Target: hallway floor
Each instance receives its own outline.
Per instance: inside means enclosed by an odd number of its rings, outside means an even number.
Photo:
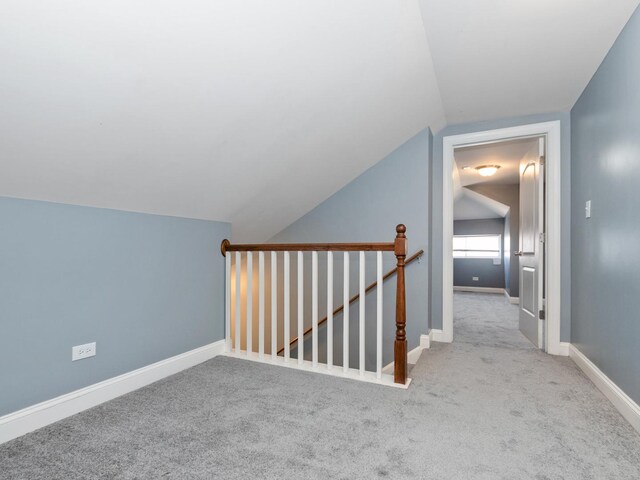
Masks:
[[[223,357],[219,357],[137,391],[0,446],[0,479],[149,479],[156,478],[195,479],[269,478],[344,479],[399,478],[432,479],[640,479],[640,437],[569,359],[548,356],[534,348],[517,330],[517,309],[499,295],[455,293],[455,344],[436,344],[424,352],[412,372],[413,383],[407,391]]]

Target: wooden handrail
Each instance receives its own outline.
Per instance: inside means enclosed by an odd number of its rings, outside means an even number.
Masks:
[[[424,250],[421,249],[406,260],[404,265],[408,265],[420,257],[424,254]],[[396,266],[385,274],[382,278],[383,282],[396,273],[398,269]],[[366,287],[365,294],[367,293],[377,286],[378,282],[375,281]],[[359,293],[352,296],[349,300],[349,304],[354,303],[360,297]],[[341,312],[344,308],[344,304],[332,311],[334,316]],[[326,316],[318,322],[318,327],[328,321],[328,316]],[[310,327],[303,332],[303,339],[308,334],[312,332],[312,327]],[[291,346],[295,344],[299,339],[296,337],[290,341],[289,345]],[[280,355],[285,351],[283,346],[277,353]]]
[[[227,251],[245,252],[266,251],[363,251],[394,251],[394,242],[366,243],[307,243],[285,244],[232,244],[226,239],[221,242],[221,252],[224,257]]]

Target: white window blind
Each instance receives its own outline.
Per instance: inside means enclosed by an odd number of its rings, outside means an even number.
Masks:
[[[453,254],[454,258],[501,258],[501,235],[455,235],[453,238]]]

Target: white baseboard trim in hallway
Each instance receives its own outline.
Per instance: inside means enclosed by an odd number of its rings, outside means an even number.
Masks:
[[[467,292],[482,293],[495,293],[502,294],[506,292],[503,288],[485,287],[461,286],[454,286],[453,289],[455,291]]]
[[[430,336],[424,334],[420,336],[420,342],[419,346],[409,351],[407,355],[409,364],[415,364],[418,360],[423,350],[430,348]],[[382,372],[386,374],[393,374],[394,366],[395,362],[392,362],[383,367]]]
[[[504,293],[505,297],[507,298],[510,304],[518,305],[519,303],[519,297],[511,297],[505,288]]]
[[[640,406],[636,403],[581,352],[573,345],[569,345],[569,356],[576,364],[595,385],[611,402],[626,420],[640,433]]]
[[[515,305],[519,304],[519,297],[511,297],[505,288],[484,287],[462,286],[454,286],[453,289],[455,291],[467,292],[480,293],[491,293],[504,294],[510,303]]]
[[[436,342],[451,343],[446,338],[442,329],[431,329],[429,334],[430,340],[431,341]]]
[[[426,349],[430,348],[430,335],[426,334],[424,334],[420,336],[420,349]]]
[[[570,356],[570,348],[571,344],[567,342],[560,342],[558,349],[557,356]]]
[[[211,359],[224,352],[225,346],[225,341],[221,340],[129,372],[77,390],[0,417],[0,444],[8,441],[120,396],[138,389],[164,378]]]

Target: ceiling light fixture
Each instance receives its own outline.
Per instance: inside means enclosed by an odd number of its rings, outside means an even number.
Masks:
[[[481,176],[486,176],[484,177],[493,176],[501,166],[496,165],[483,165],[476,167],[476,169]]]

